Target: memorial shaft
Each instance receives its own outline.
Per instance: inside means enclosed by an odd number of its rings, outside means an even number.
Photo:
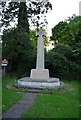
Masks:
[[[38,38],[38,42],[37,45],[38,43],[37,48],[37,60],[36,69],[44,69],[44,38],[42,33],[41,36],[40,34]]]

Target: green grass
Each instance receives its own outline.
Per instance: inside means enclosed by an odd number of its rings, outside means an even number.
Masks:
[[[2,79],[0,77],[0,116],[2,112]]]
[[[17,91],[19,90],[14,87],[13,86],[14,81],[15,83],[16,78],[11,78],[7,76],[5,76],[4,78],[3,76],[2,83],[2,111],[4,112],[5,111],[18,101],[23,95],[24,94],[19,94]]]
[[[53,90],[51,95],[43,95],[45,94],[38,95],[36,100],[29,110],[30,111],[26,111],[23,115],[22,118],[78,118],[79,116],[79,83],[75,81],[69,81],[65,82],[64,80],[65,86],[65,88],[62,88],[58,90]]]

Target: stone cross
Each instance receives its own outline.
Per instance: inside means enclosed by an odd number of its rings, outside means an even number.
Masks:
[[[44,36],[46,36],[46,32],[42,29],[40,29],[40,30],[36,32],[36,36],[38,36],[37,49],[37,58],[36,69],[44,69]]]

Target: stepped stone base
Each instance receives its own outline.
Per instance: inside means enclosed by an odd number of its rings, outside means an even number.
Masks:
[[[40,79],[43,80],[41,79],[46,80],[49,78],[49,70],[47,69],[32,69],[31,71],[30,78],[35,79]]]
[[[18,80],[18,85],[22,86],[23,87],[33,88],[42,89],[46,88],[51,89],[57,89],[62,87],[65,85],[63,83],[59,81],[59,78],[50,78],[46,80],[41,79],[43,80],[37,79],[32,79],[28,77],[24,78]]]

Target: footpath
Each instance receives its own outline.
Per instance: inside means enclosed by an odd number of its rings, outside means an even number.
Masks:
[[[5,120],[7,118],[21,118],[23,113],[28,110],[33,103],[36,98],[37,94],[35,93],[26,93],[24,97],[15,104],[9,109],[4,113],[2,115],[2,120]]]

